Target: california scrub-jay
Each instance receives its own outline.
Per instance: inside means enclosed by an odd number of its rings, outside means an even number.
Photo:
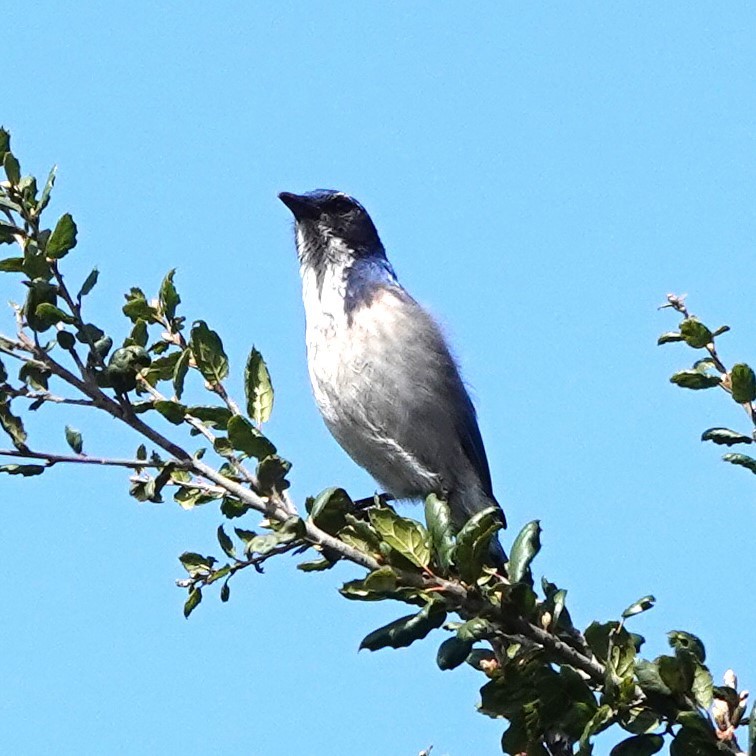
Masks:
[[[296,218],[296,243],[303,286],[309,374],[317,404],[329,430],[347,453],[397,499],[422,499],[432,492],[447,499],[455,525],[459,529],[471,515],[498,504],[493,494],[490,472],[474,408],[438,324],[400,285],[369,214],[356,200],[341,192],[320,190],[301,195],[284,192],[278,195]],[[498,541],[493,541],[491,553],[504,557]]]

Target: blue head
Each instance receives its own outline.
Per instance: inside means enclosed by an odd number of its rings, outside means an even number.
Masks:
[[[344,193],[331,190],[318,190],[300,195],[284,192],[280,193],[279,197],[294,215],[296,222],[298,252],[301,263],[317,269],[330,263],[352,261],[362,258],[385,258],[385,252],[377,231],[369,215],[359,202]]]

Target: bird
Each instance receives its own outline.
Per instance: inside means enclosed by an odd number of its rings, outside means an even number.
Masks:
[[[305,314],[308,370],[315,400],[327,427],[341,447],[383,487],[384,491],[399,500],[421,500],[433,492],[448,502],[453,525],[459,530],[472,515],[493,506],[504,527],[506,518],[493,493],[490,471],[475,409],[438,322],[401,286],[370,215],[356,199],[340,191],[322,189],[302,194],[282,192],[277,196],[293,214]],[[490,550],[498,563],[505,561],[504,551],[495,537]]]

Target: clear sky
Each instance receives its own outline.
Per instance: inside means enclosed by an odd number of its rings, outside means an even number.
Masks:
[[[721,340],[724,360],[756,362],[756,312],[753,295],[756,92],[756,11],[752,3],[594,3],[290,2],[9,2],[3,4],[2,118],[25,170],[44,175],[57,162],[60,176],[51,215],[70,210],[80,226],[79,247],[66,263],[72,278],[102,269],[89,311],[122,337],[127,326],[117,311],[129,285],[155,292],[163,274],[174,266],[188,319],[202,317],[223,334],[238,389],[247,350],[255,343],[267,359],[278,395],[268,432],[293,465],[293,494],[299,499],[336,483],[363,497],[375,487],[328,436],[311,399],[305,364],[302,310],[290,215],[275,194],[330,186],[352,193],[370,210],[401,281],[446,325],[477,403],[496,490],[514,531],[530,519],[542,519],[544,549],[535,570],[569,590],[568,606],[579,623],[611,619],[636,598],[653,592],[659,605],[631,626],[648,637],[647,656],[664,653],[666,630],[686,629],[704,638],[715,678],[734,665],[745,687],[756,688],[751,587],[756,561],[756,477],[719,461],[722,449],[699,442],[700,432],[714,424],[749,430],[740,410],[722,392],[685,393],[667,380],[696,357],[682,346],[655,347],[656,336],[677,324],[671,312],[655,310],[668,291],[688,292],[691,308],[714,327],[726,321],[734,330]],[[336,586],[358,573],[347,567],[308,577],[282,559],[262,575],[240,575],[225,606],[211,590],[189,621],[183,619],[177,555],[184,550],[216,551],[217,508],[183,512],[175,504],[136,504],[120,471],[58,468],[36,479],[1,478],[0,532],[6,572],[0,588],[0,752],[36,754],[414,754],[433,743],[435,756],[498,753],[503,724],[475,713],[480,676],[468,668],[442,674],[433,661],[442,635],[399,652],[357,653],[363,635],[406,611],[404,606],[353,604],[338,596]],[[66,421],[82,429],[88,453],[130,454],[139,442],[109,423],[57,409],[29,423],[36,446],[63,450]],[[22,297],[14,277],[3,274],[2,301]]]

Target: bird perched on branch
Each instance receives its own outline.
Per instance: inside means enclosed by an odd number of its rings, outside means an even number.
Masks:
[[[399,283],[370,216],[356,200],[341,192],[320,190],[301,195],[284,192],[278,196],[294,215],[306,320],[306,338],[309,373],[317,405],[329,430],[347,453],[397,499],[422,499],[432,492],[447,499],[455,525],[460,528],[471,515],[497,504],[493,493],[489,467],[474,408],[439,326]],[[491,551],[503,559],[500,545],[495,541]]]

